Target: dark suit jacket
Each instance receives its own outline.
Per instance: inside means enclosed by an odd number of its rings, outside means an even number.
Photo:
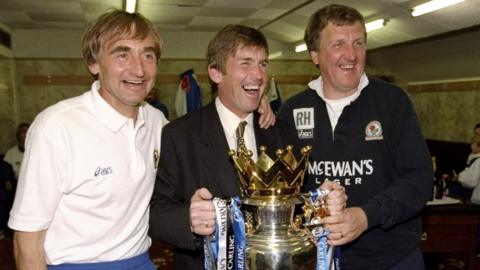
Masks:
[[[229,148],[214,102],[198,110],[190,113],[170,123],[164,127],[162,134],[160,161],[150,208],[150,234],[154,240],[162,240],[175,246],[173,269],[204,269],[202,238],[193,235],[190,229],[188,212],[191,197],[198,188],[205,187],[216,197],[240,195],[238,178],[232,162],[228,155]],[[256,145],[265,145],[270,156],[274,158],[274,151],[279,147],[284,148],[289,144],[293,144],[296,136],[280,122],[266,130],[258,128],[258,115],[254,116]]]

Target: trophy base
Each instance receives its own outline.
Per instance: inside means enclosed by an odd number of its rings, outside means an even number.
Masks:
[[[246,250],[247,264],[247,269],[252,270],[276,270],[303,269],[307,270],[315,269],[316,265],[316,247],[303,232],[288,230],[288,234],[286,231],[277,229],[276,232],[272,232],[264,231],[260,234],[248,236],[248,246]]]

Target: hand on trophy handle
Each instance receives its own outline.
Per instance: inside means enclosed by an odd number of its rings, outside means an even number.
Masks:
[[[367,217],[364,211],[359,207],[350,207],[344,209],[342,213],[334,216],[329,216],[324,218],[323,221],[326,225],[326,227],[330,232],[328,239],[328,244],[336,246],[345,244],[350,242],[354,240],[360,236],[368,227],[368,222]]]
[[[194,233],[205,236],[213,234],[215,229],[215,210],[214,205],[212,201],[213,195],[205,188],[201,188],[196,190],[191,199],[189,210],[189,215],[191,230]]]
[[[330,215],[334,215],[341,214],[341,213],[344,209],[345,208],[348,197],[345,193],[345,188],[339,184],[335,182],[330,181],[327,179],[320,187],[321,189],[329,191],[325,201],[326,201],[327,207],[329,211]]]

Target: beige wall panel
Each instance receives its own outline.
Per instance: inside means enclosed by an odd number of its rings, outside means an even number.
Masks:
[[[38,113],[47,107],[63,99],[78,95],[88,90],[90,83],[80,83],[90,80],[89,75],[81,59],[17,59],[18,87],[20,114],[19,120],[31,122]],[[457,91],[453,90],[433,92],[412,92],[410,95],[418,114],[426,138],[450,141],[469,142],[473,125],[480,121],[480,91]],[[212,98],[204,61],[200,59],[162,59],[159,64],[159,78],[157,82],[157,96],[168,108],[172,119],[176,118],[173,106],[179,80],[179,74],[193,67],[201,83],[203,104],[207,104]],[[275,76],[282,100],[285,101],[293,95],[305,89],[309,80],[318,76],[318,69],[307,60],[272,60],[269,68],[270,74]],[[0,88],[0,100],[1,136],[1,150],[14,143],[14,139],[2,139],[12,137],[14,126],[11,89]],[[10,85],[8,72],[10,68],[9,61],[0,61],[0,68],[2,72],[0,76],[0,84]],[[65,80],[72,77],[72,82],[68,85],[48,84],[48,76]],[[28,83],[28,78],[43,78],[43,80]],[[370,69],[369,73],[382,74],[378,69]],[[406,85],[400,85],[403,89]]]
[[[480,91],[470,91],[427,92],[415,93],[409,93],[417,111],[425,137],[430,139],[459,142],[469,142],[473,134],[473,126],[480,121]]]
[[[19,59],[17,62],[17,68],[19,84],[18,92],[20,112],[20,120],[26,122],[32,122],[37,114],[47,107],[63,99],[78,95],[88,90],[88,85],[49,85],[47,79],[45,82],[29,83],[28,77],[35,76],[41,76],[45,79],[45,76],[72,75],[76,75],[89,76],[82,61],[78,59],[53,60],[45,59],[37,59],[33,60],[27,59]]]
[[[479,103],[478,91],[450,91],[446,92],[429,92],[411,93],[414,103],[427,138],[454,141],[468,141],[470,128],[478,119],[478,111],[472,110],[465,111],[461,108],[476,108]],[[25,78],[31,76],[82,76],[90,78],[81,59],[39,59],[33,60],[21,59],[16,61],[19,79],[20,120],[31,122],[37,113],[60,100],[80,94],[89,89],[89,84],[80,85],[73,83],[69,85],[48,85],[48,83],[41,83],[37,85],[25,84]],[[207,104],[211,99],[210,87],[206,75],[206,67],[203,60],[194,60],[162,59],[159,65],[159,77],[157,97],[166,104],[170,112],[171,119],[176,118],[173,107],[175,94],[178,86],[177,76],[182,72],[190,68],[194,69],[199,79],[202,90],[203,104]],[[270,74],[276,76],[279,90],[283,101],[306,88],[307,82],[318,75],[318,70],[310,61],[272,60],[270,66]],[[13,125],[13,119],[11,115],[11,106],[4,105],[1,110],[6,125]],[[7,104],[12,104],[11,90],[1,90],[4,97],[1,101]],[[9,70],[8,62],[2,65],[4,70]],[[2,79],[8,83],[8,76]],[[168,81],[161,81],[166,77]]]
[[[11,80],[11,59],[0,59],[0,134],[0,154],[5,154],[6,150],[12,146],[16,144],[15,133],[15,120],[13,104],[13,96]]]
[[[271,76],[275,76],[280,95],[283,103],[287,100],[292,96],[306,89],[308,81],[319,76],[319,72],[316,66],[309,60],[300,60],[296,61],[290,60],[271,60],[270,63],[269,72]]]
[[[84,82],[89,80],[89,75],[82,59],[18,59],[17,68],[19,80],[20,120],[31,122],[38,113],[47,107],[63,99],[80,94],[87,90],[90,85]],[[161,59],[158,67],[157,96],[168,108],[172,119],[175,118],[173,104],[181,73],[189,69],[193,68],[199,80],[202,91],[202,103],[206,104],[211,101],[212,97],[208,80],[205,61],[200,59]],[[277,83],[283,100],[304,89],[311,77],[315,76],[319,72],[310,61],[300,60],[277,61],[273,60],[270,65],[270,74],[274,74],[277,78]]]
[[[32,122],[38,113],[42,111],[49,106],[54,104],[64,99],[75,96],[79,95],[89,89],[84,86],[24,86],[20,91],[19,95],[20,101],[20,105],[21,117],[22,121],[28,122]]]

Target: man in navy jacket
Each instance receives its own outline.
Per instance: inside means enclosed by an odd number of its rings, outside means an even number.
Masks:
[[[340,5],[328,5],[313,14],[307,27],[305,39],[313,63],[319,67],[320,77],[308,84],[309,88],[288,100],[281,109],[279,118],[289,123],[291,129],[296,130],[300,145],[308,144],[313,146],[306,183],[306,187],[312,189],[327,179],[335,181],[343,185],[349,198],[347,207],[343,213],[341,222],[328,225],[329,230],[341,238],[337,241],[333,241],[333,245],[341,245],[341,261],[344,269],[424,269],[422,255],[419,248],[421,228],[420,212],[431,195],[433,175],[431,161],[414,108],[405,92],[393,85],[366,76],[364,72],[366,53],[366,31],[362,15],[353,8]]]

